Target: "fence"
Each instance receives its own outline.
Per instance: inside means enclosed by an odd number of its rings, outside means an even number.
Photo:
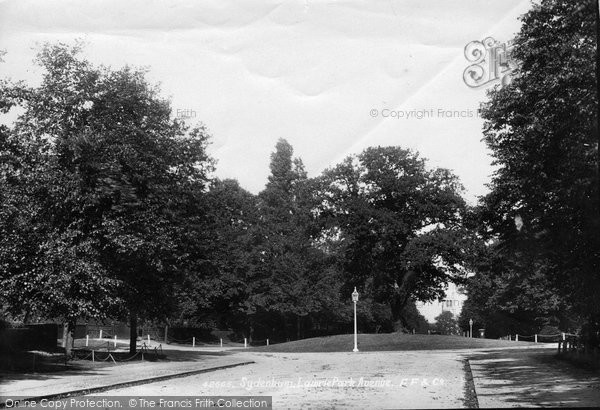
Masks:
[[[579,363],[596,369],[600,368],[600,353],[598,347],[592,347],[586,346],[581,337],[577,335],[569,335],[558,343],[558,356],[567,360]]]
[[[112,339],[115,335],[119,338],[129,338],[129,327],[124,323],[116,322],[112,324],[84,324],[76,325],[74,332],[74,338],[83,338],[87,335],[93,338],[103,338],[107,337]]]
[[[563,332],[563,333],[552,334],[550,335],[545,334],[523,335],[517,334],[513,335],[509,335],[499,338],[500,340],[518,341],[538,343],[551,343],[560,342],[566,340],[566,338],[575,336],[577,335],[573,334]]]
[[[600,368],[600,352],[597,346],[592,348],[585,345],[580,335],[565,332],[557,334],[547,335],[536,334],[534,335],[521,335],[517,334],[514,336],[510,335],[500,338],[505,340],[524,341],[528,341],[536,343],[558,343],[558,356],[567,360],[580,363],[597,369]]]
[[[105,362],[110,360],[115,364],[119,362],[127,362],[135,359],[142,360],[156,360],[164,356],[162,347],[162,343],[152,347],[144,342],[137,346],[136,353],[131,356],[125,352],[118,352],[114,350],[113,343],[106,341],[87,346],[84,348],[73,349],[71,359],[88,360],[88,359],[94,362]],[[111,352],[111,345],[113,349]]]
[[[584,347],[582,342],[580,338],[576,335],[569,334],[569,335],[558,341],[558,354],[564,353],[573,352],[579,349],[583,349]]]
[[[167,339],[167,343],[184,344],[189,344],[193,347],[200,346],[215,346],[224,347],[224,343],[222,337],[214,343],[205,343],[201,342],[194,337],[192,337],[185,339],[176,339],[169,336]],[[254,339],[249,342],[248,338],[244,338],[244,347],[255,346],[270,346],[270,339],[260,339],[262,340]],[[148,342],[150,343],[151,338],[149,334],[147,337]],[[225,344],[229,344],[226,341]]]
[[[225,343],[223,338],[218,338],[211,334],[207,329],[184,327],[168,327],[166,326],[162,328],[156,327],[140,327],[138,330],[138,344],[140,343],[148,349],[151,349],[153,344],[159,344],[159,346],[174,343],[174,344],[189,345],[192,347],[202,346],[215,347],[224,347],[224,345],[235,346],[241,346],[237,343],[231,343],[227,337]],[[76,347],[85,351],[105,351],[110,352],[112,347],[114,351],[118,346],[118,339],[124,338],[120,335],[111,332],[117,328],[114,326],[82,325],[76,341]],[[270,346],[270,339],[253,339],[251,342],[248,338],[244,338],[243,343],[245,348],[252,346]],[[91,332],[86,334],[82,334],[82,330]],[[115,333],[121,333],[117,329]],[[126,336],[128,341],[129,335]]]

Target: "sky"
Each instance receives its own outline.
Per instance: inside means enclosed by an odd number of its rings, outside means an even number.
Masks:
[[[187,123],[204,122],[212,136],[211,154],[217,161],[216,177],[237,179],[243,187],[256,194],[263,189],[268,177],[270,155],[278,139],[286,138],[305,165],[311,177],[370,146],[398,146],[418,151],[431,167],[447,167],[460,177],[469,203],[485,193],[493,170],[490,154],[482,140],[483,121],[476,113],[491,84],[471,89],[463,81],[463,72],[471,63],[465,58],[465,46],[472,41],[492,37],[501,43],[511,40],[521,27],[518,18],[531,7],[530,0],[255,1],[239,1],[45,0],[0,0],[0,52],[0,76],[36,83],[41,71],[32,63],[37,43],[83,39],[88,43],[83,55],[92,62],[118,68],[127,64],[149,68],[148,80],[161,85],[163,96],[171,98],[174,116],[187,112]]]

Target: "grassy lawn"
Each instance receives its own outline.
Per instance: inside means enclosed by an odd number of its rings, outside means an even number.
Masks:
[[[426,335],[414,334],[392,333],[388,334],[358,334],[358,350],[363,351],[395,351],[463,349],[532,346],[534,343],[489,339],[466,338],[458,336]],[[312,338],[260,347],[253,347],[251,351],[296,353],[307,352],[336,352],[353,351],[353,335],[347,334],[316,338]]]

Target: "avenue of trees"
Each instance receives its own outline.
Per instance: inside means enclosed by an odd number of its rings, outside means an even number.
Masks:
[[[126,320],[131,326],[133,351],[138,322],[234,330],[239,336],[277,341],[352,331],[351,293],[355,286],[360,293],[358,318],[361,331],[426,330],[427,324],[414,307],[416,301],[436,301],[449,281],[463,286],[469,298],[457,323],[464,332],[470,318],[492,338],[510,333],[533,334],[547,327],[582,333],[596,346],[600,320],[600,211],[598,167],[598,95],[594,61],[598,61],[595,1],[542,0],[526,14],[512,54],[519,66],[510,85],[492,90],[482,112],[486,120],[483,137],[493,156],[496,169],[486,194],[475,208],[465,204],[459,179],[448,170],[429,167],[417,153],[398,147],[370,147],[310,179],[286,139],[278,140],[270,157],[270,173],[265,188],[256,195],[245,190],[235,180],[214,178],[215,161],[206,153],[210,137],[203,126],[190,127],[173,117],[170,105],[146,79],[144,71],[127,67],[118,70],[94,66],[81,57],[81,45],[45,44],[36,59],[45,72],[39,86],[0,79],[0,113],[18,113],[17,121],[0,127],[0,314],[15,321],[59,320],[72,329],[77,320]],[[454,318],[442,316],[438,325],[440,333],[460,333]]]
[[[60,320],[71,330],[77,321],[113,319],[128,321],[132,330],[132,351],[139,321],[193,326],[230,328],[250,338],[281,340],[348,331],[352,323],[350,293],[356,285],[361,294],[360,319],[363,331],[424,328],[424,321],[413,306],[416,300],[435,300],[449,281],[464,279],[465,271],[461,266],[470,236],[461,223],[467,211],[457,178],[446,169],[428,169],[419,154],[397,147],[372,147],[313,178],[308,178],[301,160],[293,156],[293,147],[283,139],[278,140],[271,157],[270,175],[263,191],[254,196],[234,181],[213,178],[214,162],[207,153],[208,134],[202,126],[191,128],[171,116],[170,104],[145,79],[145,72],[127,67],[119,70],[94,66],[81,57],[81,45],[45,44],[36,57],[45,73],[39,86],[5,80],[0,85],[0,110],[5,113],[17,108],[18,120],[0,129],[0,289],[3,315],[25,322],[48,319]]]

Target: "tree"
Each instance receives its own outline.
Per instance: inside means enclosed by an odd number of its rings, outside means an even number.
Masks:
[[[115,294],[117,283],[105,275],[104,268],[93,258],[97,255],[93,238],[80,238],[75,244],[73,239],[78,237],[78,226],[68,224],[65,219],[66,209],[55,203],[71,204],[77,187],[77,179],[59,170],[52,140],[44,132],[46,124],[40,125],[32,118],[26,117],[43,103],[35,100],[40,95],[20,83],[15,85],[3,80],[0,84],[0,112],[5,113],[17,105],[29,105],[29,111],[20,118],[15,127],[0,126],[0,246],[0,274],[2,302],[6,311],[26,322],[32,317],[60,317],[73,324],[77,317],[105,317],[115,311],[110,306],[119,303],[119,298]],[[37,126],[37,133],[30,130]]]
[[[3,206],[4,212],[12,212],[12,222],[22,226],[26,222],[31,228],[16,246],[31,257],[24,266],[11,263],[10,252],[4,252],[0,277],[10,307],[15,313],[27,306],[52,317],[62,317],[72,324],[79,318],[129,315],[131,327],[131,352],[135,351],[137,317],[162,318],[176,305],[170,296],[181,277],[190,271],[199,257],[203,222],[202,196],[213,163],[205,151],[208,135],[203,127],[190,129],[176,120],[171,120],[169,102],[160,98],[158,89],[149,85],[144,78],[144,72],[126,67],[116,71],[103,67],[97,68],[79,57],[81,46],[53,45],[45,44],[36,58],[45,70],[42,84],[34,88],[21,83],[3,84],[4,110],[16,104],[25,108],[4,142],[5,152],[15,160],[3,175],[35,212],[25,214],[5,200]],[[24,306],[15,302],[23,297]],[[5,227],[14,231],[14,225]]]
[[[372,296],[374,301],[389,304],[394,322],[402,319],[401,312],[411,297],[425,302],[443,296],[444,286],[450,281],[461,281],[465,274],[463,266],[471,241],[469,232],[463,228],[462,221],[466,206],[460,195],[461,187],[456,176],[446,169],[427,170],[423,159],[413,152],[397,147],[366,148],[360,155],[349,157],[336,167],[326,171],[320,181],[322,202],[319,211],[323,221],[322,236],[337,241],[339,261],[346,275],[344,291],[347,297],[355,286]]]
[[[436,322],[434,327],[436,331],[443,335],[458,335],[460,330],[457,321],[451,311],[444,311],[435,318]]]
[[[493,154],[497,168],[491,185],[492,191],[481,202],[482,232],[500,242],[494,251],[506,261],[510,261],[512,281],[503,280],[504,286],[519,295],[517,284],[527,280],[541,291],[545,288],[560,299],[557,303],[588,321],[588,343],[597,345],[597,333],[600,328],[600,305],[596,301],[600,286],[597,275],[600,270],[600,203],[598,199],[598,128],[596,82],[593,63],[597,51],[594,1],[570,2],[563,0],[542,0],[522,17],[523,25],[514,42],[513,57],[520,63],[510,85],[492,91],[482,113],[485,120],[484,139]],[[534,310],[538,299],[535,291],[515,302],[524,310]]]
[[[270,164],[271,173],[265,188],[258,196],[260,217],[258,249],[261,255],[257,278],[252,285],[249,301],[255,312],[265,311],[276,314],[283,318],[287,334],[287,323],[293,320],[296,325],[296,337],[300,338],[302,334],[302,320],[310,315],[321,311],[326,306],[332,304],[332,299],[337,298],[336,287],[336,275],[326,254],[313,243],[313,235],[315,231],[314,198],[313,182],[308,180],[301,160],[293,157],[293,147],[285,140],[281,139],[277,142]]]
[[[487,337],[495,338],[515,333],[529,335],[537,333],[546,326],[559,326],[565,329],[574,328],[576,324],[570,323],[574,316],[569,306],[547,279],[547,260],[536,261],[526,249],[525,245],[520,246],[516,245],[509,253],[502,249],[502,244],[497,241],[489,243],[484,252],[479,253],[473,269],[477,274],[467,280],[465,287],[468,298],[463,308],[459,321],[461,329],[469,330],[468,319],[474,319],[476,328],[485,328]]]
[[[224,180],[214,179],[206,196],[208,213],[207,218],[209,222],[206,229],[210,238],[207,251],[208,267],[211,273],[201,281],[193,280],[186,282],[179,299],[187,304],[182,315],[192,323],[198,318],[210,316],[227,327],[238,328],[246,324],[246,315],[251,313],[247,302],[253,292],[254,283],[260,261],[260,255],[257,246],[260,240],[258,233],[259,214],[256,196],[240,187],[237,181],[228,179]]]
[[[417,308],[416,304],[413,300],[409,300],[403,309],[402,316],[406,325],[405,330],[409,332],[415,331],[414,332],[423,334],[427,332],[430,327],[429,323],[423,315],[421,315]]]

